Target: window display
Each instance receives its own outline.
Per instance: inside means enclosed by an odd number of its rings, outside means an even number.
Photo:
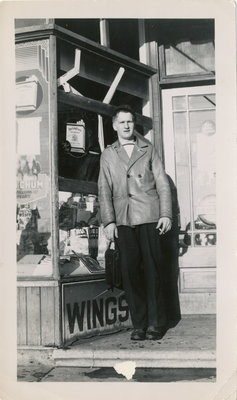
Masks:
[[[94,273],[104,273],[104,254],[107,247],[108,243],[103,232],[100,216],[100,209],[97,195],[90,194],[63,192],[59,191],[59,241],[60,263],[60,271],[62,276],[82,275]]]
[[[173,118],[175,134],[176,163],[177,185],[179,196],[181,223],[181,230],[185,233],[183,239],[184,244],[188,246],[211,246],[216,245],[216,166],[215,155],[216,145],[215,110],[215,94],[209,94],[207,95],[177,96],[173,98]]]
[[[49,109],[50,105],[49,86],[49,39],[16,44],[16,116],[17,154],[16,177],[16,197],[17,203],[16,216],[17,260],[19,264],[18,273],[25,264],[35,268],[30,268],[24,273],[33,274],[38,266],[47,266],[41,270],[47,275],[52,275],[51,254],[51,240],[50,173],[50,128]]]

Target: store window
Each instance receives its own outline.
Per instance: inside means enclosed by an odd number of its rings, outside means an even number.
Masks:
[[[215,71],[214,60],[214,43],[209,40],[202,42],[193,43],[189,40],[185,40],[178,43],[173,43],[165,46],[164,49],[165,67],[166,65],[165,74],[168,76],[173,75],[188,74],[209,73]]]
[[[101,151],[99,140],[98,114],[95,112],[87,111],[81,108],[74,109],[62,112],[59,111],[58,122],[58,159],[59,181],[59,241],[60,273],[64,278],[76,276],[89,276],[104,273],[104,256],[108,243],[105,237],[100,217],[100,205],[98,199],[98,188],[97,184],[99,173],[99,168]],[[112,129],[111,118],[103,116],[102,120],[103,130],[104,146],[108,145],[116,140],[116,136]]]
[[[40,40],[32,42],[21,43],[16,45],[16,125],[17,143],[16,190],[17,207],[16,211],[17,243],[17,257],[19,268],[19,273],[25,274],[46,275],[52,275],[51,252],[50,176],[50,144],[49,133],[50,129],[49,112],[49,57],[49,40]]]
[[[209,93],[204,95],[196,95],[174,96],[172,100],[176,170],[176,179],[179,196],[181,223],[181,229],[185,234],[184,241],[187,246],[212,246],[216,245],[216,163],[215,159],[216,141],[215,114],[215,94]]]
[[[92,194],[65,192],[59,191],[59,224],[60,272],[64,277],[76,275],[89,275],[104,272],[104,254],[108,244],[103,231],[100,218],[100,209],[97,195]]]
[[[98,53],[96,46],[93,52],[60,39],[57,43],[57,67],[58,90],[58,161],[59,183],[59,228],[60,274],[64,279],[76,277],[83,278],[100,274],[104,274],[104,256],[108,243],[105,237],[100,217],[100,206],[98,200],[98,181],[101,153],[106,146],[113,143],[117,138],[112,126],[111,114],[115,105],[128,104],[133,107],[138,116],[137,131],[143,135],[148,126],[143,127],[142,107],[144,101],[149,99],[149,74],[137,70],[131,66],[131,60],[126,67],[123,59],[119,62],[111,57],[109,52]],[[103,102],[110,90],[112,94],[108,101]],[[119,81],[115,80],[120,70],[123,70]]]
[[[146,20],[146,26],[148,37],[148,41],[158,41],[159,53],[160,79],[168,79],[174,77],[201,75],[205,75],[214,76],[215,68],[215,54],[214,31],[214,19],[203,19],[199,20],[195,19],[178,20],[174,19],[155,19],[150,20]]]

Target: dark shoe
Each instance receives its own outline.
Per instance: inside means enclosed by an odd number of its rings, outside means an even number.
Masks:
[[[158,340],[162,339],[162,338],[166,332],[167,329],[164,327],[159,328],[157,327],[149,326],[146,332],[146,339],[151,340]]]
[[[145,331],[142,329],[134,329],[131,335],[131,340],[135,340],[137,341],[141,340],[145,340]]]

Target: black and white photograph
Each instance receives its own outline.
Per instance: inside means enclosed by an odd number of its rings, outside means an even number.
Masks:
[[[6,280],[11,288],[13,313],[3,310],[3,318],[7,327],[13,319],[13,327],[9,339],[13,339],[14,375],[8,375],[7,360],[0,387],[3,399],[26,399],[47,397],[54,399],[94,398],[103,399],[120,396],[126,400],[148,396],[155,399],[231,400],[236,398],[236,346],[236,325],[236,302],[234,261],[236,264],[236,147],[236,89],[235,6],[227,1],[180,1],[136,2],[108,1],[51,1],[13,2],[15,10],[7,1],[2,9],[7,17],[2,29],[10,28],[9,55],[3,52],[6,59],[12,59],[9,80],[13,95],[9,98],[10,108],[3,117],[4,132],[9,122],[10,139],[0,150],[8,167],[7,150],[11,147],[8,182],[6,181],[7,169],[4,163],[2,208],[3,224],[1,231],[4,249],[3,266],[10,270]],[[5,206],[8,202],[11,215],[8,226]],[[6,298],[6,287],[1,295],[6,306]],[[6,195],[6,182],[9,186],[10,201]],[[2,75],[1,82],[6,90],[7,84]],[[15,382],[9,390],[11,378]],[[4,352],[2,360],[8,359]]]

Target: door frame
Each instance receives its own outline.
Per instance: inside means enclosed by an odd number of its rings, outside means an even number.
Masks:
[[[182,313],[215,313],[215,293],[216,287],[215,283],[216,267],[216,246],[190,246],[185,254],[179,257],[179,285],[181,309]],[[168,89],[162,89],[161,95],[162,99],[163,133],[163,140],[164,160],[166,173],[170,176],[176,185],[176,173],[175,144],[172,113],[172,97],[184,95],[203,95],[216,93],[215,85],[196,86]]]

